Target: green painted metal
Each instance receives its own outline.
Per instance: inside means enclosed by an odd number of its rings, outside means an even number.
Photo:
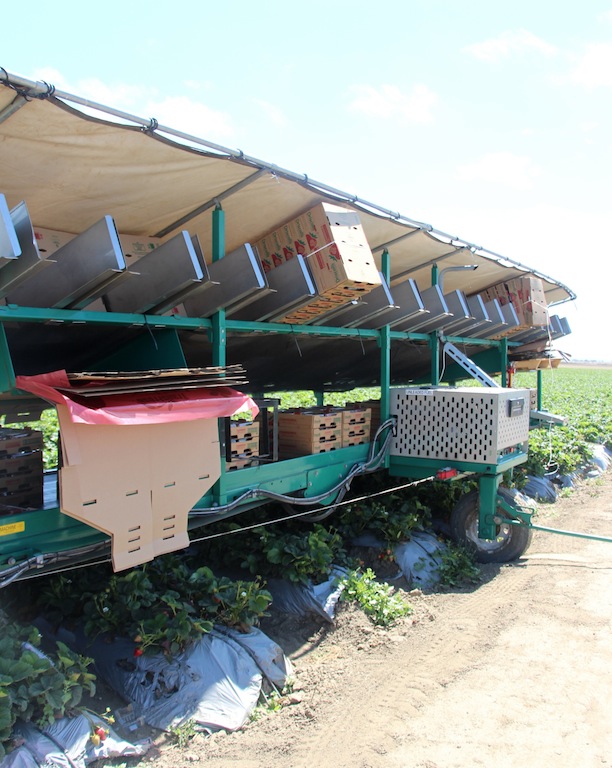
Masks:
[[[429,345],[431,353],[431,373],[430,378],[432,386],[438,386],[440,382],[440,340],[436,332],[431,332],[429,339]]]
[[[501,474],[490,474],[486,473],[479,476],[479,517],[478,534],[479,538],[491,540],[495,538],[496,534],[495,514],[497,507],[497,490],[501,480]]]
[[[268,333],[326,337],[360,337],[364,339],[377,339],[379,334],[377,330],[345,328],[337,327],[297,325],[267,322],[240,321],[228,319],[226,323],[228,331],[245,332],[254,331]]]
[[[26,511],[20,514],[5,515],[0,517],[0,568],[7,565],[12,558],[18,561],[40,553],[64,552],[74,548],[100,543],[109,539],[106,535],[60,512],[58,507]],[[16,533],[5,533],[12,528],[16,529]]]
[[[391,361],[391,333],[389,325],[385,325],[380,331],[379,345],[380,347],[380,389],[381,393],[380,404],[380,421],[383,423],[388,420],[390,412]],[[382,253],[381,264],[383,276],[387,283],[390,284],[391,266],[390,254],[386,248]],[[389,458],[387,455],[384,466],[388,466]]]
[[[542,412],[542,408],[543,404],[542,402],[543,386],[543,374],[542,369],[538,368],[536,372],[537,376],[537,410]]]
[[[0,323],[0,392],[7,392],[15,388],[15,374],[7,341],[4,326]]]
[[[14,305],[0,306],[0,323],[16,322],[49,323],[59,324],[64,323],[70,323],[115,326],[124,325],[147,328],[171,328],[192,330],[207,329],[211,328],[211,320],[204,318],[190,318],[173,315],[169,316],[147,315],[127,313],[98,312],[86,310],[73,310],[21,307]]]
[[[221,309],[212,316],[212,323],[213,365],[222,367],[226,365],[226,355],[227,333],[226,313],[225,309]],[[213,262],[218,261],[224,257],[225,253],[225,214],[219,204],[212,213],[212,258]]]
[[[501,387],[507,387],[508,383],[508,338],[503,338],[500,342],[499,352],[500,354],[501,378]]]
[[[186,362],[180,341],[176,330],[171,328],[155,328],[144,332],[130,341],[111,355],[101,360],[97,364],[90,366],[91,370],[105,371],[112,370],[116,371],[143,370],[162,368],[179,368],[186,367]]]
[[[487,464],[472,462],[445,460],[430,458],[419,458],[394,455],[390,457],[389,473],[394,476],[418,479],[433,476],[439,469],[446,468],[456,469],[459,474],[477,474],[500,475],[521,464],[527,460],[527,453],[518,450],[500,457],[497,464]]]
[[[390,399],[391,363],[391,339],[389,326],[384,326],[380,331],[380,338],[379,342],[380,348],[380,357],[381,361],[380,368],[380,387],[381,391],[380,412],[381,423],[389,419]]]
[[[88,324],[142,328],[141,334],[101,361],[95,368],[119,370],[184,367],[186,363],[178,330],[206,330],[211,334],[213,365],[225,366],[227,333],[263,332],[332,338],[356,337],[378,341],[380,353],[381,421],[388,419],[391,375],[391,348],[394,341],[407,339],[427,343],[432,353],[431,382],[435,387],[440,381],[440,335],[391,331],[389,325],[377,330],[233,321],[221,310],[210,319],[18,307],[13,305],[0,307],[0,390],[10,392],[14,387],[14,373],[3,325],[10,322]],[[192,529],[267,503],[266,497],[255,498],[251,491],[259,489],[282,494],[318,497],[337,485],[355,465],[367,460],[370,444],[226,472],[223,461],[219,480],[197,504],[196,509],[204,510],[229,504],[246,494],[252,494],[234,509],[188,520]],[[28,557],[39,552],[59,552],[109,540],[106,535],[65,515],[57,507],[22,514],[0,517],[0,569],[12,557]],[[526,453],[516,451],[504,456],[494,465],[388,456],[385,461],[391,475],[416,479],[433,477],[439,469],[451,466],[462,474],[480,474],[480,503],[479,534],[484,538],[494,538],[498,486],[503,473],[526,460]],[[506,368],[509,344],[506,339],[501,342],[448,337],[451,341],[485,348],[475,358],[480,366],[490,371]],[[212,213],[212,260],[217,261],[225,256],[225,214],[219,204]],[[382,255],[382,271],[386,279],[390,278],[390,254],[385,250]],[[450,365],[445,373],[448,378],[463,378],[463,373]],[[432,285],[438,284],[439,270],[436,263],[431,269]],[[4,527],[17,522],[24,522],[24,531]],[[317,404],[324,405],[323,392],[316,392]],[[540,394],[541,374],[538,370],[538,390]]]
[[[196,504],[195,509],[204,509],[231,502],[252,489],[262,489],[283,494],[302,492],[305,497],[320,495],[340,481],[355,464],[366,460],[369,449],[369,443],[340,449],[335,451],[298,457],[224,473],[215,487]],[[255,507],[267,502],[265,498],[256,502]],[[253,503],[249,501],[248,506],[253,507]]]
[[[609,543],[612,543],[612,537],[601,536],[579,532],[571,531],[536,525],[530,523],[529,527],[536,530],[567,536],[587,539]],[[509,520],[503,519],[504,522],[514,525],[521,525],[524,523],[521,523],[516,520]]]
[[[497,523],[509,524],[517,526],[524,525],[535,530],[573,537],[605,542],[612,543],[612,537],[572,531],[533,524],[532,519],[533,511],[529,508],[510,505],[504,499],[498,498],[498,506],[512,517],[496,516]]]

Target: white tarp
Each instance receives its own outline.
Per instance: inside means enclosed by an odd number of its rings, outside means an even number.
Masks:
[[[145,236],[170,236],[184,228],[201,239],[206,255],[210,258],[211,212],[219,200],[226,214],[226,250],[231,251],[243,243],[254,241],[321,201],[337,202],[358,211],[369,243],[380,266],[382,250],[389,247],[392,279],[401,275],[415,278],[421,289],[430,285],[430,268],[434,261],[443,267],[478,263],[477,272],[450,273],[444,288],[476,292],[496,282],[529,272],[543,277],[548,304],[573,298],[571,291],[554,280],[466,244],[389,211],[270,164],[203,142],[200,146],[164,131],[144,131],[143,126],[118,117],[119,113],[97,111],[95,119],[70,102],[77,100],[66,93],[26,100],[11,87],[0,87],[0,189],[11,208],[25,199],[35,226],[80,234],[107,213],[115,219],[119,232]],[[0,68],[0,82],[6,85],[7,75]],[[28,83],[21,78],[9,75],[14,83]]]

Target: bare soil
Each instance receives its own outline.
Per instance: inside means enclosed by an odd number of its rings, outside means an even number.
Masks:
[[[358,609],[342,607],[333,626],[319,626],[307,621],[274,615],[262,628],[281,645],[296,667],[297,683],[280,711],[268,713],[237,732],[195,737],[181,750],[167,737],[160,737],[145,759],[127,762],[128,766],[153,762],[156,768],[180,768],[201,762],[212,768],[317,768],[322,765],[343,768],[451,768],[524,766],[587,767],[612,765],[612,735],[610,727],[610,692],[612,688],[612,649],[610,622],[612,615],[612,544],[536,531],[530,550],[515,564],[483,567],[481,583],[466,590],[428,594],[410,592],[407,596],[415,612],[389,629],[377,629]],[[554,505],[542,506],[536,524],[612,536],[612,471],[600,480],[593,480]]]

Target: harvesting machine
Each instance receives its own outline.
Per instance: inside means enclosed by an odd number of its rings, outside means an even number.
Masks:
[[[0,70],[0,405],[4,418],[0,439],[0,580],[3,584],[85,562],[110,558],[119,570],[187,546],[203,526],[274,500],[315,520],[341,502],[355,476],[374,471],[415,481],[477,475],[480,494],[461,500],[452,519],[456,534],[474,544],[481,559],[507,560],[521,555],[529,541],[528,517],[499,486],[503,474],[526,460],[529,424],[544,418],[538,394],[508,386],[512,361],[545,360],[552,340],[570,331],[564,318],[548,314],[551,307],[575,298],[570,289],[538,271],[342,191],[236,151]],[[27,427],[49,408],[56,408],[60,430],[58,466],[42,468],[40,435]],[[335,410],[323,407],[326,392],[349,392],[359,387],[376,387],[381,398]],[[320,407],[283,414],[273,392],[312,390]],[[479,386],[452,386],[469,374]],[[252,413],[247,421],[228,418],[244,411]]]

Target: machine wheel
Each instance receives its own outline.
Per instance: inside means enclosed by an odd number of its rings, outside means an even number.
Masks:
[[[464,545],[474,553],[478,562],[485,563],[497,563],[508,562],[516,559],[524,553],[530,545],[532,537],[532,529],[525,526],[519,526],[504,524],[497,526],[496,538],[493,540],[479,539],[478,534],[479,506],[479,494],[477,490],[462,497],[457,503],[452,512],[450,524],[452,537],[459,543]],[[512,491],[506,488],[500,487],[497,492],[508,504],[513,505],[517,502],[522,506],[530,506],[531,502],[521,494]]]

